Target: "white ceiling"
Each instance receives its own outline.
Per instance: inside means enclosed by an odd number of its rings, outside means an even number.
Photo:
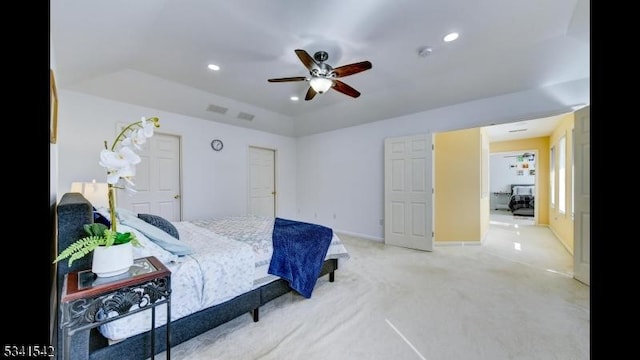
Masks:
[[[395,117],[455,104],[589,78],[589,0],[545,0],[525,1],[503,0],[331,0],[319,1],[255,0],[233,1],[192,0],[51,0],[51,33],[59,87],[181,114],[292,136],[298,136]],[[372,61],[373,69],[340,79],[363,93],[357,100],[333,90],[319,95],[310,101],[304,101],[308,82],[268,83],[267,78],[305,76],[309,74],[294,52],[298,47],[311,54],[321,49],[329,53],[328,63],[334,67],[366,60]],[[445,44],[441,37],[452,31],[460,32],[460,39]],[[229,108],[225,114],[206,111],[210,104]],[[432,55],[420,57],[417,53],[422,46],[433,47]],[[256,115],[252,121],[237,119],[238,112]],[[220,64],[221,70],[215,73],[206,68],[209,63]],[[302,99],[293,103],[289,98],[295,94]]]
[[[497,125],[489,126],[484,128],[488,137],[491,142],[498,141],[504,141],[549,136],[553,131],[563,115],[556,115],[548,117]]]

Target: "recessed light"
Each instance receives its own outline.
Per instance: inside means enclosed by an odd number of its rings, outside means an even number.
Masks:
[[[293,101],[297,101],[299,100],[298,96],[292,96],[289,98]]]
[[[453,32],[448,34],[442,39],[446,42],[450,42],[456,40],[459,36],[459,34],[455,32]]]
[[[423,46],[418,49],[418,55],[421,57],[425,57],[429,56],[432,52],[433,51],[432,47],[428,46]]]
[[[220,70],[220,67],[217,65],[213,64],[209,64],[208,67],[211,70],[216,71]]]

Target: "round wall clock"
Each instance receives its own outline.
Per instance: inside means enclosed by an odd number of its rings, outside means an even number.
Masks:
[[[221,151],[223,148],[223,143],[222,141],[218,139],[215,139],[211,142],[211,146],[213,150],[217,151]]]

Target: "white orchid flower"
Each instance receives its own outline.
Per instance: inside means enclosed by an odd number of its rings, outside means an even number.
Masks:
[[[151,121],[147,122],[146,118],[142,117],[140,124],[141,125],[141,129],[145,137],[149,138],[153,136],[154,132],[155,125],[153,121]]]
[[[101,151],[99,164],[104,167],[108,169],[117,169],[129,166],[131,163],[119,154],[113,151],[107,150],[106,149]]]
[[[136,149],[141,150],[142,150],[142,145],[147,142],[146,141],[147,138],[142,130],[143,129],[139,129],[131,132],[132,133],[121,142],[122,146],[129,146],[133,145]]]
[[[129,164],[135,165],[141,162],[141,158],[129,147],[125,146],[121,146],[117,151],[118,155],[129,162]]]
[[[135,177],[135,167],[132,165],[124,167],[115,169],[108,169],[107,174],[107,183],[114,185],[118,183],[119,179],[123,178],[129,183],[134,185],[130,178]]]
[[[135,169],[134,165],[141,162],[141,159],[131,148],[122,146],[117,152],[106,150],[101,151],[99,164],[107,169],[107,182],[110,184],[117,184],[120,178],[132,177],[135,176]]]

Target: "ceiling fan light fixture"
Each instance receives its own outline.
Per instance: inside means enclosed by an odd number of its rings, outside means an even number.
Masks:
[[[305,95],[305,101],[312,100],[317,94],[325,92],[330,89],[356,99],[361,95],[360,92],[338,79],[344,77],[359,73],[363,71],[371,69],[372,65],[370,61],[363,61],[340,66],[335,68],[323,62],[328,58],[328,54],[322,51],[316,52],[313,58],[303,49],[296,49],[295,53],[308,71],[310,76],[302,76],[275,78],[266,79],[269,83],[292,82],[309,82],[309,86]]]
[[[329,89],[330,89],[333,83],[331,79],[326,78],[322,77],[313,77],[310,81],[310,85],[316,92],[321,94],[325,92]]]

